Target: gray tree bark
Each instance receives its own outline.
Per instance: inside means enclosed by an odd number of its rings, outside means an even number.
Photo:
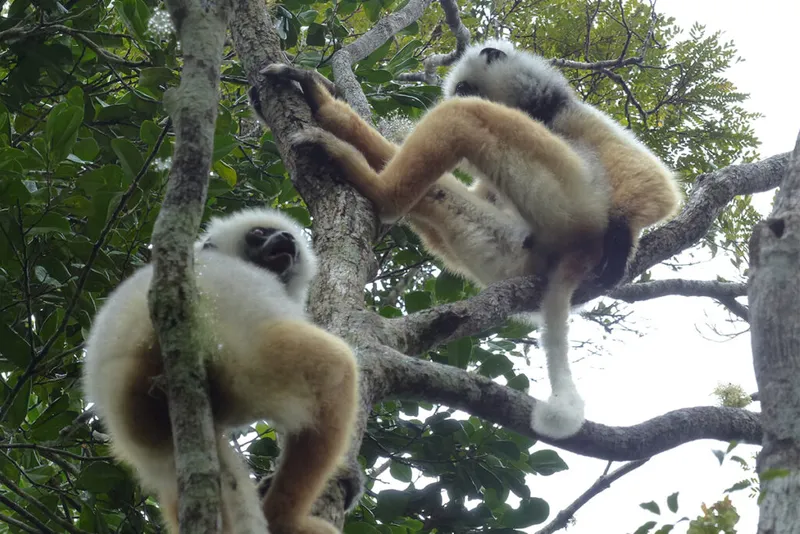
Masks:
[[[212,2],[201,0],[167,0],[166,4],[184,52],[184,64],[180,86],[165,94],[165,103],[175,126],[176,144],[166,194],[152,234],[154,275],[149,294],[150,313],[161,348],[175,451],[179,496],[179,519],[182,532],[209,534],[218,532],[221,525],[220,502],[220,478],[216,442],[217,437],[208,396],[205,362],[210,359],[207,344],[200,342],[196,307],[197,295],[193,266],[193,247],[205,204],[213,146],[213,136],[218,107],[218,94],[222,53],[231,6],[227,0]]]
[[[750,282],[748,297],[750,304],[752,350],[762,410],[763,448],[759,455],[757,467],[761,482],[762,497],[758,530],[759,534],[800,534],[800,304],[800,134],[770,218],[756,226],[750,244]]]

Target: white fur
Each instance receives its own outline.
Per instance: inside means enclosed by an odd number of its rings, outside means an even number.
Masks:
[[[447,98],[453,97],[456,85],[461,81],[467,80],[475,86],[484,98],[513,107],[517,107],[521,95],[555,89],[574,95],[573,90],[564,76],[543,58],[523,51],[516,50],[513,44],[504,40],[491,39],[468,47],[458,61],[449,71],[442,85],[443,95]],[[488,63],[479,53],[485,48],[495,48],[507,54],[506,60]]]
[[[570,310],[570,301],[576,284],[561,277],[561,269],[556,268],[544,293],[541,306],[543,324],[542,343],[546,358],[551,387],[551,396],[547,402],[537,402],[532,412],[532,427],[536,432],[558,439],[566,438],[578,432],[584,420],[584,404],[573,381],[569,364],[569,351],[568,326]]]
[[[299,226],[291,219],[278,211],[252,208],[212,222],[195,247],[195,272],[203,331],[197,334],[207,336],[217,351],[216,357],[228,361],[252,359],[252,344],[257,326],[271,319],[306,319],[304,309],[308,285],[316,270],[316,259]],[[154,332],[148,309],[147,296],[153,273],[152,266],[146,266],[135,273],[111,293],[95,318],[88,340],[84,365],[84,390],[111,435],[115,454],[135,466],[142,483],[149,489],[157,492],[163,504],[177,497],[176,469],[171,449],[160,451],[141,446],[122,414],[125,409],[125,377],[134,376],[143,344],[153,344]],[[222,473],[224,511],[230,534],[267,534],[267,526],[256,491],[248,473],[222,433],[234,426],[252,422],[251,414],[241,414],[236,420],[220,422],[218,444]],[[289,231],[295,236],[300,252],[295,274],[287,287],[275,274],[244,259],[243,237],[249,229],[257,226]],[[303,391],[295,395],[288,393],[275,398],[271,413],[280,414],[274,423],[290,431],[310,424],[312,407]],[[269,388],[271,384],[244,384],[248,377],[240,377],[241,385],[255,391]],[[216,248],[204,248],[203,244],[210,241]]]
[[[490,40],[483,43],[469,47],[447,75],[443,85],[444,98],[454,97],[457,83],[466,81],[484,98],[516,108],[522,108],[528,97],[533,99],[555,93],[562,95],[566,103],[564,107],[572,113],[583,113],[584,107],[574,107],[578,101],[564,76],[541,57],[516,50],[509,41]],[[552,392],[548,402],[538,401],[533,410],[531,419],[532,427],[537,433],[557,439],[562,439],[578,433],[584,420],[584,405],[573,380],[569,365],[568,325],[571,298],[578,281],[567,280],[558,266],[550,276],[541,305],[541,314],[524,314],[517,317],[527,322],[543,323],[542,344],[546,357]],[[580,141],[566,137],[565,141],[581,155],[590,170],[587,174],[593,182],[591,190],[596,192],[595,197],[583,199],[587,204],[587,210],[606,202],[610,191],[605,172],[593,151]],[[518,180],[517,185],[529,189],[517,191],[511,199],[516,202],[526,203],[534,210],[542,205],[541,199],[555,197],[544,190],[530,189],[532,185],[549,184],[552,180]],[[541,227],[547,227],[555,218],[551,213],[522,213],[527,221],[542,219]],[[500,50],[506,54],[506,58],[489,62],[479,54],[486,47]],[[542,169],[529,170],[531,176],[541,176]],[[514,168],[514,161],[507,165]],[[560,119],[557,114],[554,124]]]
[[[280,211],[255,208],[242,210],[225,217],[212,219],[197,243],[202,244],[212,241],[219,251],[233,257],[243,258],[243,241],[239,238],[251,228],[256,226],[269,227],[290,232],[296,237],[296,244],[300,247],[301,261],[294,267],[293,276],[286,289],[293,300],[306,304],[307,290],[311,280],[317,273],[317,261],[309,243],[303,235],[302,229],[294,219]]]

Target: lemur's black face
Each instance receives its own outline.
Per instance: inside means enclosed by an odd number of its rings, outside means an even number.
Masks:
[[[504,52],[495,48],[487,47],[481,50],[479,56],[485,60],[487,65],[490,65],[496,61],[501,61],[507,58],[507,54]],[[474,85],[466,81],[461,81],[456,84],[454,91],[455,95],[459,97],[477,96],[481,96],[479,89]]]
[[[465,81],[460,81],[462,82],[457,83],[454,90],[456,96],[461,97],[475,96],[479,96],[479,92],[476,87]]]
[[[290,275],[292,269],[299,259],[300,250],[293,235],[288,232],[272,228],[254,227],[249,230],[245,237],[245,253],[247,258],[254,263],[284,278]]]

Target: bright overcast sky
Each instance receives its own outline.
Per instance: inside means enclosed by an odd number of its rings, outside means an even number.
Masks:
[[[645,335],[614,334],[614,340],[603,344],[607,354],[590,356],[574,364],[579,388],[585,397],[588,419],[606,424],[619,425],[635,424],[673,409],[716,403],[711,391],[719,383],[732,382],[742,385],[748,392],[757,391],[750,352],[750,338],[747,332],[729,341],[718,337],[708,325],[717,325],[724,332],[745,331],[744,324],[726,324],[727,313],[708,299],[670,297],[630,306],[632,325]],[[725,41],[733,40],[743,61],[729,70],[726,76],[742,91],[751,94],[744,106],[765,116],[754,124],[761,142],[760,153],[763,158],[791,150],[800,129],[800,107],[797,103],[797,89],[800,76],[789,64],[795,61],[797,22],[800,18],[800,2],[787,0],[659,0],[657,10],[675,18],[675,22],[687,32],[695,21],[705,25],[710,32],[721,29]],[[660,455],[622,479],[579,511],[576,525],[567,530],[572,534],[629,534],[646,521],[673,522],[683,516],[695,519],[703,502],[710,504],[721,498],[725,489],[750,475],[728,460],[721,468],[711,450],[726,448],[724,443],[705,441],[688,444]],[[553,476],[529,478],[533,495],[540,495],[551,503],[551,517],[587,489],[605,468],[605,462],[562,453],[571,470]],[[734,492],[731,497],[742,518],[736,530],[743,533],[756,532],[758,508],[748,491]],[[723,258],[679,271],[682,278],[713,279],[717,273],[735,277],[735,272]],[[573,321],[573,339],[602,335],[579,319]],[[666,496],[680,491],[678,515],[667,512]],[[661,518],[639,508],[639,503],[655,500],[662,510]],[[546,380],[533,385],[531,394],[540,399],[547,396]],[[749,461],[756,447],[738,447],[738,454]],[[666,268],[655,269],[656,278],[676,276]],[[686,533],[687,522],[679,524],[673,532]]]

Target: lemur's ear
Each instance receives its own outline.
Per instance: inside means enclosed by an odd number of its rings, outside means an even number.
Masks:
[[[497,60],[504,59],[507,57],[506,53],[502,51],[495,48],[488,47],[482,49],[479,55],[486,58],[487,65]]]

